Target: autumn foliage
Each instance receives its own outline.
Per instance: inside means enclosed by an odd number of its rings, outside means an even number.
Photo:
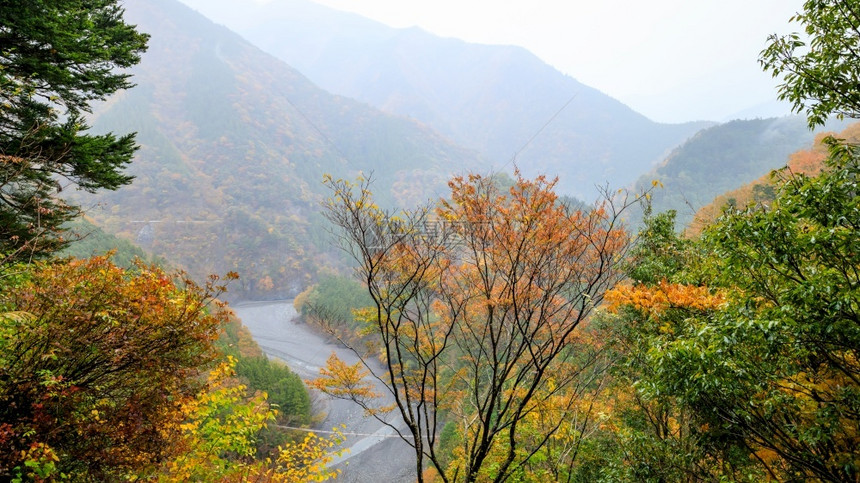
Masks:
[[[335,196],[328,206],[328,216],[342,231],[343,248],[358,261],[358,273],[373,303],[359,314],[377,343],[370,348],[381,353],[385,372],[368,363],[374,353],[354,346],[369,373],[382,382],[395,401],[391,407],[373,407],[376,394],[359,369],[331,359],[315,385],[332,396],[354,400],[372,414],[394,409],[410,430],[403,436],[415,449],[418,476],[423,479],[423,462],[428,459],[442,481],[503,480],[526,467],[557,433],[581,432],[581,427],[572,428],[564,420],[582,410],[581,399],[598,385],[599,345],[585,335],[584,321],[622,274],[618,268],[630,241],[617,218],[630,201],[606,196],[600,204],[578,211],[561,202],[553,191],[554,182],[541,177],[531,181],[519,177],[509,190],[501,189],[491,177],[471,175],[450,181],[451,196],[437,205],[391,216],[376,207],[367,186],[329,180]],[[554,419],[536,417],[546,406],[553,406]],[[457,443],[443,444],[442,425]]]
[[[0,296],[0,439],[0,467],[7,477],[21,470],[23,462],[37,460],[64,473],[91,479],[108,479],[127,472],[151,466],[169,456],[174,447],[170,428],[176,427],[185,416],[181,407],[198,394],[202,383],[195,376],[217,356],[212,342],[218,337],[222,315],[212,298],[223,290],[214,277],[204,288],[180,276],[174,277],[157,268],[141,265],[129,271],[114,266],[105,256],[91,259],[38,264],[8,269]]]
[[[641,284],[633,285],[627,284],[621,285],[607,292],[608,310],[618,310],[620,306],[628,305],[653,317],[658,317],[665,311],[669,309],[684,309],[690,311],[701,311],[718,309],[725,301],[725,294],[721,292],[712,293],[709,287],[672,283],[664,279],[654,286],[649,286]]]
[[[277,448],[272,455],[262,458],[255,457],[257,438],[261,431],[276,421],[278,410],[270,406],[265,393],[251,393],[246,386],[238,382],[234,370],[237,360],[229,356],[227,361],[220,364],[207,375],[207,389],[183,405],[182,412],[187,416],[178,429],[177,448],[174,457],[163,463],[155,473],[140,475],[161,482],[207,481],[232,482],[299,483],[328,480],[337,476],[339,471],[326,468],[327,464],[344,451],[337,448],[342,439],[337,429],[327,438],[309,432],[295,441],[288,442]]]

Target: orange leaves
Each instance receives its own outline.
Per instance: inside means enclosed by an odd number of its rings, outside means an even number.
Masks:
[[[358,273],[373,301],[372,324],[389,371],[383,377],[411,433],[419,466],[426,455],[444,480],[449,471],[474,481],[485,462],[502,476],[519,465],[516,460],[547,442],[538,437],[524,454],[517,449],[517,423],[525,420],[548,391],[546,378],[573,354],[584,367],[595,364],[595,357],[578,352],[578,329],[621,275],[619,265],[630,239],[619,226],[620,213],[630,205],[627,198],[607,195],[602,204],[577,210],[561,202],[553,191],[555,182],[542,177],[529,181],[518,175],[511,189],[502,189],[493,178],[472,174],[450,180],[451,197],[436,204],[434,217],[426,207],[405,214],[396,223],[373,206],[364,183],[358,190],[346,183],[331,183],[336,202],[328,204],[328,218],[341,228],[346,251],[358,261]],[[330,394],[355,400],[363,399],[372,388],[359,382],[362,376],[358,368],[332,359],[314,386]],[[425,449],[424,441],[434,441],[440,413],[451,417],[462,440],[459,468],[442,463],[433,448]],[[579,385],[580,366],[554,382],[565,389]],[[439,221],[439,233],[421,233],[423,223]]]
[[[444,279],[439,296],[447,302],[448,317],[455,321],[452,335],[459,352],[455,387],[446,390],[460,395],[450,412],[457,414],[461,431],[467,441],[489,440],[483,447],[465,442],[464,468],[474,468],[497,458],[490,466],[505,468],[521,456],[515,446],[507,447],[507,439],[540,446],[550,441],[542,438],[528,439],[528,431],[537,427],[529,420],[543,413],[547,405],[563,403],[570,412],[580,402],[577,377],[585,375],[581,367],[569,367],[563,372],[572,375],[553,379],[564,353],[579,352],[576,347],[588,338],[579,330],[592,308],[602,300],[604,289],[613,285],[619,275],[616,268],[630,239],[617,225],[618,213],[627,205],[608,198],[600,205],[576,211],[560,202],[552,189],[555,182],[542,177],[530,181],[519,177],[505,194],[489,178],[473,175],[453,179],[451,201],[442,202],[436,213],[453,224],[463,242],[454,258],[460,263]],[[496,412],[487,401],[495,401],[507,411]],[[561,424],[546,424],[549,434],[559,430]],[[520,434],[504,435],[510,426]],[[581,362],[587,365],[594,362],[583,355]]]
[[[683,308],[702,311],[719,309],[726,301],[725,293],[721,291],[715,292],[707,287],[676,284],[663,280],[653,287],[640,284],[635,286],[627,285],[620,285],[606,293],[606,299],[609,303],[610,310],[617,311],[620,306],[629,305],[657,316],[667,309],[674,308]]]
[[[519,177],[507,193],[502,193],[491,178],[471,175],[453,179],[449,184],[452,189],[451,201],[443,201],[437,211],[439,216],[454,224],[462,241],[463,252],[456,256],[461,262],[455,274],[445,278],[449,285],[443,288],[447,296],[458,301],[452,305],[470,307],[470,324],[480,324],[492,319],[488,313],[509,314],[517,318],[516,325],[523,329],[522,336],[533,338],[537,344],[548,340],[559,344],[582,319],[591,306],[590,297],[598,304],[603,292],[593,285],[614,284],[614,268],[629,242],[629,236],[616,225],[617,213],[611,199],[606,199],[603,204],[583,210],[574,210],[561,203],[552,190],[555,182],[542,177],[530,181]]]
[[[139,265],[132,272],[114,266],[106,256],[31,266],[26,269],[26,277],[5,286],[0,295],[0,305],[15,316],[0,317],[0,364],[8,378],[0,386],[0,421],[14,421],[19,445],[45,444],[55,449],[61,460],[57,465],[61,470],[73,460],[83,462],[84,471],[110,479],[110,475],[154,462],[171,450],[174,440],[160,429],[178,423],[180,404],[196,393],[201,383],[195,378],[201,366],[211,362],[216,354],[213,342],[218,337],[221,314],[209,311],[214,293],[187,280],[176,281],[158,268]],[[18,463],[5,461],[0,454],[0,465],[14,466]],[[79,435],[73,443],[61,433]]]
[[[257,289],[264,292],[268,292],[272,291],[275,287],[271,277],[267,275],[260,279],[257,284]]]

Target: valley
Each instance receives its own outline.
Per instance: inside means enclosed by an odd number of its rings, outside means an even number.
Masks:
[[[330,7],[340,0],[185,0],[11,2],[0,10],[0,481],[306,482],[311,481],[452,483],[505,482],[859,481],[860,475],[860,235],[860,125],[850,121],[860,118],[860,0],[807,0],[786,23],[799,34],[765,36],[747,61],[779,85],[767,96],[744,92],[764,106],[777,96],[792,116],[659,123],[517,45],[474,43],[413,27],[395,27]],[[614,45],[654,61],[712,29],[713,6],[689,3],[680,8],[656,0],[647,12],[628,5],[610,20],[581,5],[555,3],[621,40],[565,46],[571,55]],[[771,20],[763,15],[740,22],[699,47],[696,57],[721,41],[747,51],[751,36]],[[732,48],[700,72],[668,69],[693,83],[676,87],[679,98],[704,84],[721,89],[709,76],[727,66]],[[638,61],[617,72],[630,88],[672,89]],[[620,28],[631,11],[654,24],[645,37]],[[652,48],[681,24],[702,27]],[[222,26],[187,4],[220,10]],[[499,4],[478,16],[481,25],[503,10]],[[596,66],[616,69],[618,59],[606,57]]]

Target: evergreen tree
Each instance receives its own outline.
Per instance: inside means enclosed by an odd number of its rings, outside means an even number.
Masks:
[[[77,216],[78,208],[66,203],[56,196],[67,180],[86,190],[115,189],[132,181],[122,171],[136,149],[134,135],[90,135],[82,114],[90,111],[90,104],[119,90],[131,87],[130,74],[117,70],[135,65],[145,49],[148,37],[123,21],[123,10],[116,0],[32,0],[27,2],[2,0],[0,4],[0,252],[11,258],[24,258],[52,252],[63,245],[61,224]]]

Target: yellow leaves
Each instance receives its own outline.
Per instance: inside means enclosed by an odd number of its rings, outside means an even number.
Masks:
[[[208,380],[208,384],[216,386],[222,383],[226,379],[235,375],[235,371],[234,368],[238,360],[232,355],[227,355],[227,361],[218,365],[209,373]]]
[[[376,323],[377,319],[377,313],[375,307],[361,307],[363,308],[353,309],[352,313],[356,321],[366,323]]]
[[[319,482],[334,478],[339,474],[341,470],[331,470],[326,467],[335,457],[343,454],[346,449],[336,449],[344,440],[343,435],[338,428],[334,428],[330,437],[326,438],[318,436],[310,431],[302,441],[287,444],[278,448],[278,453],[276,461],[277,468],[273,474],[277,476],[277,480],[287,483],[314,482]]]
[[[353,400],[365,403],[381,397],[379,393],[375,391],[373,384],[364,378],[370,374],[360,362],[353,365],[349,365],[343,361],[333,352],[327,361],[326,367],[320,369],[321,378],[307,382],[309,386],[336,398]]]
[[[209,389],[200,394],[196,400],[183,406],[189,418],[181,427],[185,437],[184,452],[164,465],[155,476],[156,480],[166,482],[197,481],[260,481],[290,483],[313,481],[325,481],[336,476],[340,472],[327,469],[326,465],[344,451],[335,449],[344,440],[340,431],[335,429],[331,437],[322,437],[310,433],[301,441],[280,446],[276,457],[259,460],[252,459],[256,450],[255,435],[274,418],[275,413],[265,401],[265,394],[248,395],[245,387],[232,380],[235,358],[227,361],[209,373],[208,383]]]
[[[0,320],[6,321],[14,323],[19,323],[31,321],[35,319],[35,316],[31,313],[24,311],[9,311],[0,313]]]
[[[317,285],[313,284],[315,285],[310,285],[303,291],[294,297],[293,305],[297,313],[302,313],[303,307],[307,302],[308,298],[312,292],[316,289]]]
[[[37,442],[30,445],[29,449],[20,451],[20,460],[27,469],[24,474],[35,481],[51,481],[56,477],[57,469],[55,463],[61,461],[53,448],[46,444],[41,442]]]
[[[240,460],[235,460],[231,455],[247,458],[252,457],[256,450],[255,435],[276,415],[266,402],[263,393],[248,398],[246,387],[235,383],[233,379],[236,359],[230,356],[227,362],[220,364],[210,372],[207,383],[208,389],[200,393],[196,399],[181,406],[188,419],[179,426],[183,434],[185,451],[175,459],[166,463],[158,475],[159,481],[210,480],[221,478],[227,479],[246,470],[246,464]]]
[[[98,423],[102,423],[105,421],[100,418],[100,412],[96,409],[92,409],[90,413],[94,421]]]

